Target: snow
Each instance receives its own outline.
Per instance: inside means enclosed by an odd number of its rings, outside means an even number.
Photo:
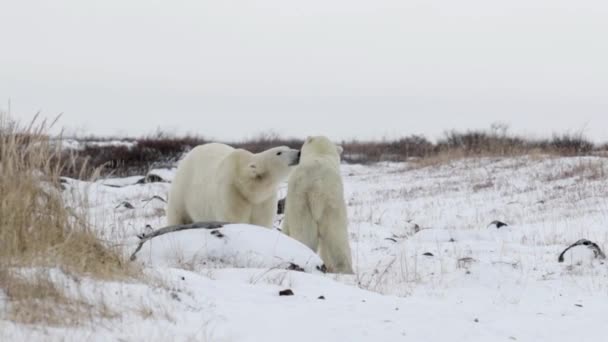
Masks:
[[[61,147],[62,149],[71,150],[79,150],[83,149],[83,147],[80,141],[73,139],[61,139]]]
[[[61,148],[67,150],[82,150],[88,147],[123,147],[130,148],[134,147],[138,143],[134,141],[120,140],[85,141],[79,140],[77,139],[63,138],[55,141],[61,143]]]
[[[89,141],[85,143],[86,148],[87,147],[123,147],[130,148],[134,147],[137,143],[138,142],[131,141],[111,140],[109,141]]]
[[[186,230],[163,235],[152,239],[146,243],[138,255],[138,260],[142,260],[143,264],[151,267],[162,266],[196,269],[210,268],[215,266],[249,268],[280,268],[285,269],[292,264],[296,265],[308,272],[313,272],[324,264],[320,258],[310,249],[298,241],[290,238],[278,231],[256,226],[243,224],[234,224],[211,230]],[[135,246],[139,240],[134,238],[133,245]]]
[[[322,274],[315,269],[320,260],[305,247],[273,230],[244,225],[231,225],[215,230],[196,230],[173,233],[152,239],[137,255],[148,280],[125,282],[103,282],[84,278],[74,285],[92,301],[104,299],[105,305],[120,314],[119,318],[98,320],[76,327],[31,327],[0,320],[0,340],[97,341],[109,340],[300,341],[600,341],[606,338],[605,323],[608,310],[608,265],[582,245],[568,251],[562,264],[557,261],[560,252],[583,237],[597,243],[605,252],[608,247],[608,160],[600,157],[571,157],[527,156],[510,158],[470,158],[421,167],[413,163],[382,163],[368,166],[342,165],[349,216],[349,231],[355,275]],[[165,209],[169,183],[132,184],[132,179],[112,180],[113,188],[106,179],[91,183],[69,180],[65,195],[86,193],[92,204],[86,211],[102,238],[122,244],[126,255],[133,253],[136,234],[165,225]],[[303,266],[307,272],[284,270],[285,261]],[[151,308],[152,315],[139,315],[141,305]],[[279,290],[291,289],[295,296],[279,296]],[[174,169],[161,171],[163,179],[170,179]],[[497,220],[510,224],[499,229],[490,223]],[[119,205],[128,201],[133,209]],[[211,234],[219,230],[224,238]]]

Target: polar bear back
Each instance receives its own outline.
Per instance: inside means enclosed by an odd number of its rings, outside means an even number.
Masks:
[[[227,145],[216,143],[211,143],[196,147],[180,162],[169,195],[167,219],[169,225],[185,224],[203,221],[216,221],[251,224],[272,228],[277,202],[276,198],[278,185],[287,177],[291,168],[299,162],[299,151],[283,146],[275,147],[256,154],[242,149],[235,149]]]
[[[169,217],[169,225],[193,222],[199,219],[192,214],[196,212],[196,216],[213,218],[215,214],[212,206],[205,204],[215,196],[216,196],[217,174],[221,164],[235,149],[227,145],[216,143],[211,143],[198,146],[191,150],[179,164],[171,189],[169,196],[169,211],[174,210],[176,218]]]
[[[327,268],[331,272],[352,273],[352,260],[347,227],[348,221],[342,180],[339,168],[341,147],[330,142],[328,138],[320,136],[308,138],[303,146],[300,164],[293,172],[289,178],[283,226],[283,232],[308,246],[314,251],[319,253]]]
[[[295,200],[290,203],[286,201],[287,205],[292,204],[291,211],[296,211],[304,209],[309,209],[314,220],[321,220],[324,211],[345,212],[343,192],[343,184],[339,170],[337,170],[323,158],[315,158],[317,159],[303,161],[301,165],[291,174],[289,181],[289,190],[293,194],[300,194],[301,198],[299,202]],[[285,217],[289,219],[293,217]]]

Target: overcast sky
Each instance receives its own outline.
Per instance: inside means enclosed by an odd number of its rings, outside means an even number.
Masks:
[[[444,130],[487,128],[496,121],[510,124],[512,132],[546,136],[553,132],[582,131],[595,140],[608,140],[608,3],[604,0],[365,0],[215,0],[103,0],[0,0],[0,108],[6,110],[10,98],[12,115],[26,119],[40,110],[49,117],[64,112],[61,122],[70,132],[121,135],[141,135],[159,129],[176,133],[194,133],[219,139],[238,139],[271,130],[285,136],[327,135],[335,139],[391,137],[416,133],[438,138]]]

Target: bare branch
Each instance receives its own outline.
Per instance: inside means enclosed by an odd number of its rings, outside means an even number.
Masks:
[[[567,251],[574,247],[582,245],[586,246],[589,249],[594,252],[594,257],[600,259],[606,259],[606,256],[599,246],[595,243],[586,239],[581,239],[576,242],[567,248],[559,255],[558,260],[559,263],[563,263],[565,258],[564,257]]]
[[[214,229],[221,228],[229,223],[225,222],[211,221],[206,222],[198,222],[190,224],[184,225],[177,225],[164,227],[156,230],[149,233],[144,233],[137,235],[140,241],[136,249],[131,256],[129,260],[133,261],[136,259],[136,255],[142,248],[144,243],[149,240],[155,237],[165,234],[184,230],[197,229]]]
[[[167,200],[166,200],[160,196],[156,195],[152,197],[147,199],[144,199],[141,201],[147,203],[144,206],[144,207],[152,201],[156,199],[157,200],[159,200],[165,203],[167,203]]]

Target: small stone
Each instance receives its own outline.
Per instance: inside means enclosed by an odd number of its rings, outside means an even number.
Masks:
[[[489,227],[495,226],[498,230],[499,229],[502,227],[508,227],[508,224],[498,220],[494,220],[496,221],[492,221],[488,226]]]
[[[288,268],[287,266],[287,270],[291,270],[301,272],[305,272],[305,270],[303,268],[296,264],[290,262]]]
[[[135,207],[130,203],[126,201],[124,201],[116,207],[116,209],[120,207],[123,207],[127,209],[135,209]]]
[[[279,215],[284,214],[285,208],[286,200],[287,199],[283,198],[279,200],[277,204],[277,214]]]
[[[290,289],[285,289],[287,290],[283,290],[279,292],[279,296],[293,296],[294,294],[294,292]]]
[[[215,230],[211,232],[211,235],[213,235],[220,239],[224,237],[224,236],[219,230]]]

